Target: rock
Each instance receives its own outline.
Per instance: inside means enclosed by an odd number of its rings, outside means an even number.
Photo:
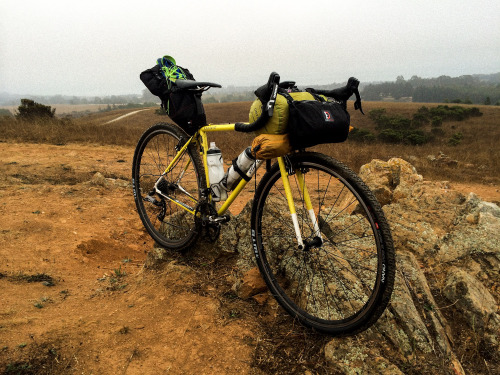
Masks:
[[[384,206],[391,203],[396,189],[401,186],[410,186],[415,183],[423,180],[422,176],[418,174],[416,170],[411,164],[400,158],[393,158],[386,162],[379,160],[374,160],[367,164],[363,165],[360,169],[359,175],[363,181],[367,184],[374,193],[380,204]],[[401,196],[401,187],[399,193]]]
[[[335,370],[342,374],[350,375],[353,374],[360,374],[373,375],[377,374],[394,375],[403,375],[400,369],[389,361],[388,359],[384,358],[376,348],[365,345],[359,345],[359,341],[352,338],[344,338],[340,339],[333,339],[326,345],[324,351],[325,357],[332,365]]]
[[[234,285],[234,289],[239,298],[246,299],[261,293],[267,290],[267,286],[265,282],[261,277],[259,269],[255,267],[246,272],[241,280]]]
[[[89,182],[91,185],[100,186],[107,186],[108,183],[106,179],[100,172],[96,172],[93,176]]]
[[[466,318],[469,325],[472,329],[481,328],[487,328],[490,320],[497,311],[497,305],[493,296],[489,293],[488,289],[475,278],[463,270],[453,266],[448,272],[445,286],[443,292],[447,299],[459,309]]]
[[[444,154],[443,152],[439,152],[439,154],[437,158],[435,158],[434,162],[438,164],[449,166],[456,166],[458,165],[458,161],[450,158],[450,157]]]
[[[500,208],[495,204],[481,201],[475,194],[471,193],[467,199],[465,205],[454,220],[455,225],[437,244],[438,251],[437,257],[440,261],[447,262],[459,259],[472,254],[492,254],[500,260]]]

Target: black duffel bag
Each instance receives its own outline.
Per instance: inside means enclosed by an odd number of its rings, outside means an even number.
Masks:
[[[294,101],[291,96],[287,96],[289,107],[289,115],[287,131],[289,135],[290,142],[293,149],[301,149],[314,146],[319,144],[344,142],[348,137],[350,125],[350,116],[345,108],[345,104],[335,101],[326,101],[321,97],[317,96],[317,100]]]

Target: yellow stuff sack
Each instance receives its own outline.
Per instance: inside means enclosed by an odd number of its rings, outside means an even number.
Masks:
[[[288,102],[284,96],[278,94],[276,100],[273,115],[269,120],[264,127],[256,131],[256,134],[286,134],[289,114]],[[257,98],[252,104],[249,115],[249,122],[252,123],[258,118],[259,118],[262,112],[262,102]],[[314,96],[307,92],[292,92],[288,94],[295,100],[301,101],[304,100],[315,100]]]
[[[288,134],[261,134],[254,139],[252,143],[251,150],[256,159],[265,160],[279,157],[291,152],[292,148],[289,141]]]

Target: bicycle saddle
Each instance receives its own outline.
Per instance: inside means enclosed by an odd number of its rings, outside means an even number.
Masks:
[[[179,89],[200,89],[206,87],[212,87],[221,88],[222,86],[218,84],[214,83],[206,82],[200,82],[192,80],[177,79],[175,83],[175,87]]]

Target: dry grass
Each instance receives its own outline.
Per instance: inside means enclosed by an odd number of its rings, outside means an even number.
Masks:
[[[444,122],[442,126],[443,134],[428,144],[419,146],[386,144],[377,142],[369,144],[357,143],[351,140],[341,144],[322,145],[312,148],[338,158],[356,171],[364,164],[375,158],[385,160],[395,157],[400,157],[412,163],[422,175],[429,179],[496,184],[500,184],[500,108],[491,106],[477,106],[484,115],[463,121]],[[109,124],[105,123],[122,115],[136,111],[130,109],[91,114],[81,118],[49,121],[45,122],[21,122],[10,119],[0,119],[1,141],[29,142],[58,144],[79,143],[123,145],[134,147],[143,132],[150,126],[159,122],[169,122],[168,117],[156,114],[155,108],[128,116],[123,119]],[[248,121],[248,112],[251,102],[209,104],[205,105],[208,123],[224,123],[242,121]],[[243,149],[251,144],[253,136],[249,134],[233,133],[218,133],[210,135],[210,140],[215,140],[223,151],[225,160],[230,160],[238,155]],[[424,103],[398,103],[364,102],[364,109],[367,114],[371,109],[385,108],[388,116],[401,115],[411,117]],[[360,112],[351,110],[351,122],[356,127],[374,130],[375,124],[366,116],[362,116]],[[441,152],[458,161],[458,165],[454,166],[439,165],[428,160],[429,155],[437,156]],[[456,132],[461,132],[464,137],[458,146],[448,146],[448,139]],[[429,108],[437,104],[424,104]],[[347,106],[352,110],[352,102]],[[425,130],[430,131],[430,124]]]

